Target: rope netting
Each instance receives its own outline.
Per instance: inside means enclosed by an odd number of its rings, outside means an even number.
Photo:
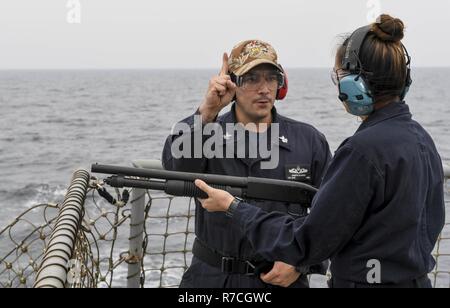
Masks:
[[[445,184],[445,190],[446,222],[443,230],[439,237],[438,241],[435,247],[433,254],[436,260],[436,266],[433,272],[429,275],[435,288],[450,288],[450,218],[448,214],[450,207],[450,180],[448,177]]]
[[[39,286],[88,288],[107,287],[123,287],[130,286],[130,280],[137,280],[137,286],[160,288],[178,287],[184,272],[189,266],[192,255],[191,250],[194,239],[195,217],[195,204],[192,199],[168,196],[161,192],[132,190],[130,199],[127,190],[116,190],[113,198],[108,201],[98,195],[105,188],[103,182],[91,177],[87,183],[81,212],[77,212],[73,204],[66,205],[70,187],[64,201],[58,204],[39,204],[29,209],[16,218],[13,222],[0,231],[0,288],[11,288]],[[448,218],[434,253],[438,265],[430,276],[434,287],[450,288],[450,222]],[[136,221],[131,220],[132,209],[139,203],[143,203],[143,216]],[[312,287],[326,287],[326,277],[312,275],[311,282]],[[446,207],[450,208],[450,185],[446,182]],[[133,253],[129,243],[137,240],[138,246],[137,253]],[[135,234],[129,230],[136,226],[140,230]],[[63,285],[57,284],[63,280]]]

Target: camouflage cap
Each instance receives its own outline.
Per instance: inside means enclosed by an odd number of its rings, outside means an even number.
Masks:
[[[241,76],[260,64],[271,64],[277,68],[281,70],[280,66],[277,62],[278,57],[276,52],[274,48],[269,44],[265,42],[258,40],[248,40],[242,42],[235,46],[231,52],[229,59],[229,71],[237,76]]]

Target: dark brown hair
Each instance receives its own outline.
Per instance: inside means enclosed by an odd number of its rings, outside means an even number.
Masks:
[[[401,41],[404,36],[404,23],[399,19],[385,14],[380,16],[376,22],[372,24],[372,28],[365,40],[360,51],[359,58],[364,75],[370,89],[375,100],[382,100],[401,95],[405,87],[407,76],[407,59]],[[336,57],[338,64],[342,62],[349,37],[347,37],[342,45],[339,46]]]

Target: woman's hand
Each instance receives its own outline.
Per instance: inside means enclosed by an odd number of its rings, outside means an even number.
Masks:
[[[208,194],[208,199],[199,199],[204,209],[205,209],[209,212],[226,212],[234,199],[232,195],[225,191],[217,189],[211,187],[201,180],[196,180],[195,183],[196,186],[207,194]]]

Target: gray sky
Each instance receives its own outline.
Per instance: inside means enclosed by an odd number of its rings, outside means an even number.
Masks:
[[[367,23],[369,18],[376,14],[378,2],[382,11],[403,19],[407,27],[405,43],[410,51],[415,66],[450,66],[450,43],[448,26],[450,14],[450,0],[415,1],[405,0],[233,0],[222,1],[206,0],[78,0],[81,5],[81,23],[73,24],[66,22],[70,8],[65,7],[70,0],[0,0],[0,69],[119,68],[216,68],[220,66],[222,51],[228,51],[238,42],[245,39],[258,38],[270,42],[278,51],[281,63],[286,67],[329,67],[333,62],[333,52],[338,34],[349,32]]]

